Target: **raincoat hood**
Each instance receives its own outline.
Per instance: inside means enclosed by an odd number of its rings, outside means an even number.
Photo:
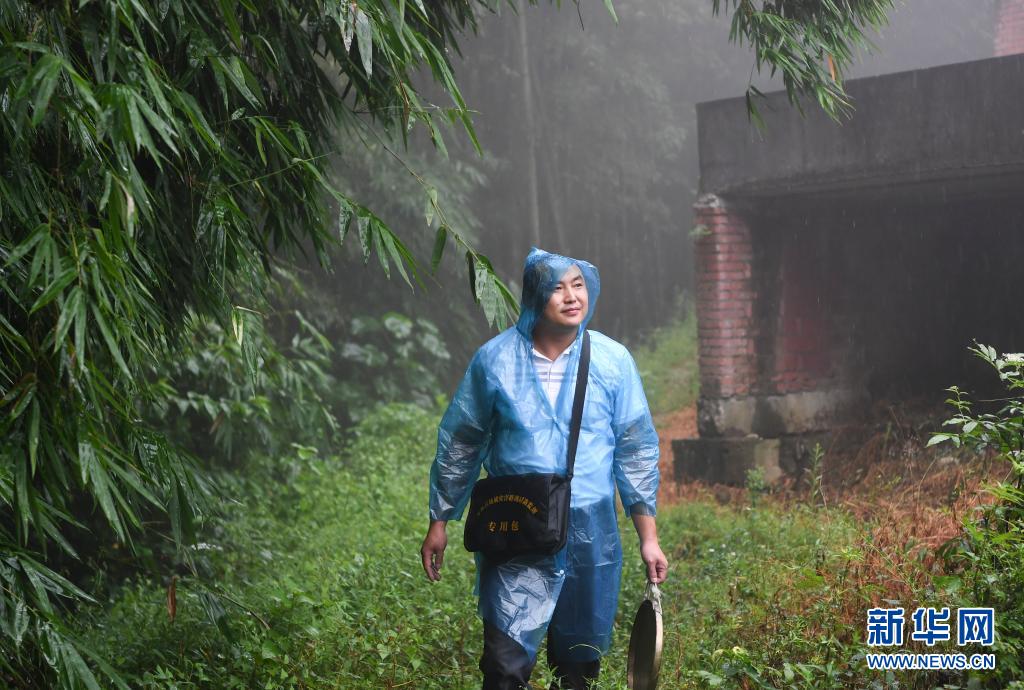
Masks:
[[[520,334],[528,341],[532,341],[533,337],[532,333],[559,281],[570,267],[574,265],[579,267],[587,287],[588,297],[588,311],[580,326],[578,333],[582,333],[593,316],[600,291],[600,280],[597,268],[589,262],[552,253],[533,247],[526,259],[524,267],[522,296],[520,307],[520,314],[516,327]]]

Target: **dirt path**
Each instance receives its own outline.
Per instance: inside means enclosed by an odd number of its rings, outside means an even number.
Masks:
[[[674,466],[674,457],[672,452],[671,443],[673,439],[692,438],[697,436],[696,405],[691,405],[674,412],[662,415],[655,419],[655,424],[659,435],[660,447],[660,460],[659,464],[661,475],[658,499],[659,503],[664,504],[675,503],[680,497],[680,487],[675,483]]]

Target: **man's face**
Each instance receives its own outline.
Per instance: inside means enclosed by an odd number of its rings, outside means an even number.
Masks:
[[[573,265],[566,272],[556,286],[543,311],[543,317],[554,325],[568,328],[577,327],[582,323],[588,312],[588,295],[586,283],[578,266]]]

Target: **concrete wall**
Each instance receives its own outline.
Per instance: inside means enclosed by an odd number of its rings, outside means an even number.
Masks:
[[[714,101],[697,105],[702,191],[726,197],[807,193],[839,189],[878,188],[940,180],[987,177],[983,184],[997,184],[1010,173],[1024,173],[1024,98],[1020,97],[1024,76],[1024,54],[849,81],[845,84],[856,109],[852,119],[837,125],[814,104],[806,103],[803,118],[790,106],[784,92],[772,93],[758,103],[767,127],[763,137],[749,120],[743,98]]]

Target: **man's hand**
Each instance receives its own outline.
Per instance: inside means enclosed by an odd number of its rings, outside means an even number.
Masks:
[[[667,559],[660,547],[659,542],[655,538],[654,540],[641,543],[640,551],[641,557],[647,568],[647,576],[649,581],[655,584],[659,584],[665,581],[667,577],[668,564]]]
[[[634,514],[632,518],[640,541],[641,558],[646,566],[648,580],[653,583],[659,584],[665,581],[667,577],[668,564],[667,559],[660,547],[657,535],[655,518],[653,516]]]
[[[441,577],[440,572],[443,562],[444,554],[447,544],[446,521],[436,520],[431,522],[421,549],[422,564],[427,577],[432,581],[439,581]]]

